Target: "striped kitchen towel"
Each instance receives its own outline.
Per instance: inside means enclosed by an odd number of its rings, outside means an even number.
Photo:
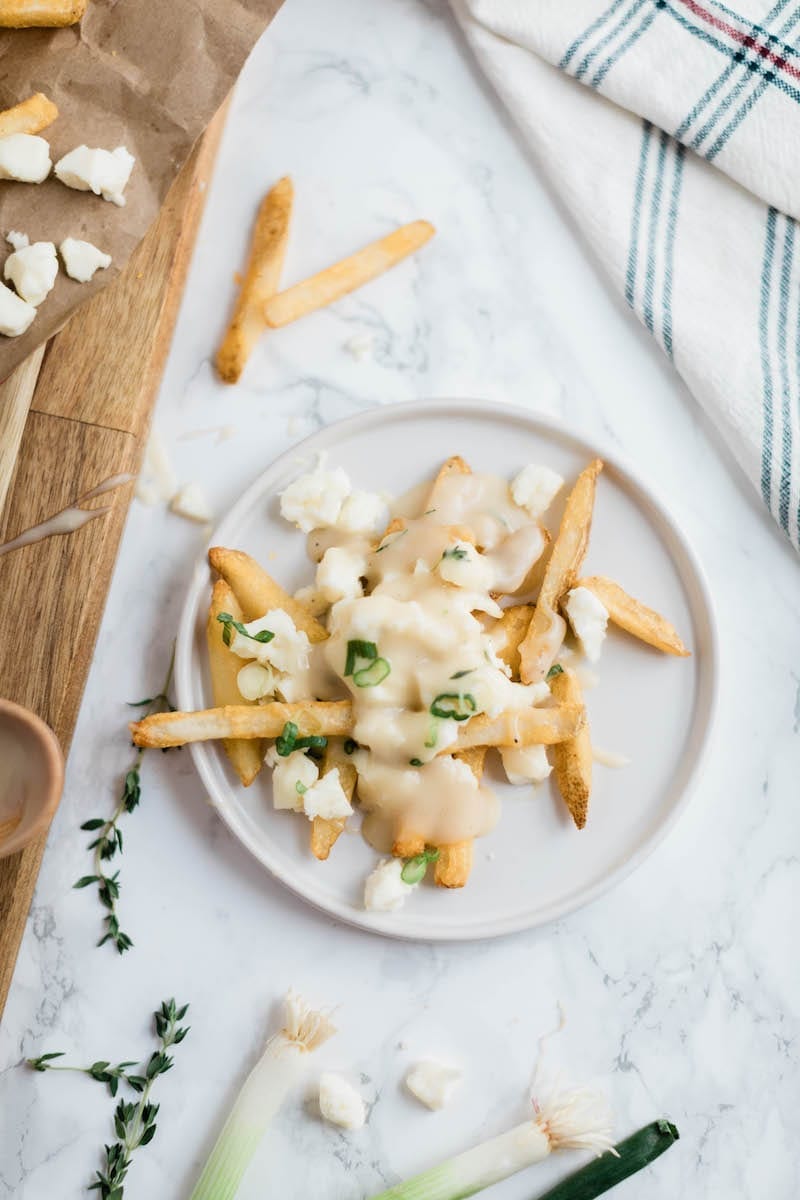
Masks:
[[[480,64],[517,121],[534,154],[630,306],[648,328],[716,424],[786,535],[800,550],[800,242],[795,223],[800,208],[800,3],[740,0],[738,9],[710,0],[450,0]]]

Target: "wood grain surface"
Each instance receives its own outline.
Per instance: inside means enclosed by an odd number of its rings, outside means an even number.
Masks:
[[[4,505],[0,497],[0,542],[15,538],[23,529],[42,521],[112,475],[138,472],[151,412],[170,343],[225,114],[221,110],[174,184],[162,212],[119,280],[92,300],[46,348]],[[0,556],[0,694],[33,710],[51,725],[67,752],[77,716],[132,491],[132,483],[83,507],[111,505],[111,511],[69,536],[58,536]],[[46,841],[43,837],[18,854],[0,861],[0,1016],[4,1008]],[[0,439],[0,456],[20,437],[20,403]],[[26,654],[19,654],[19,613],[26,613]],[[19,372],[38,368],[28,360],[2,387],[7,390]]]

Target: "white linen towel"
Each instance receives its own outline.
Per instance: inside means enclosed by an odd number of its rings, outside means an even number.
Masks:
[[[738,12],[716,0],[450,0],[457,17],[483,69],[517,121],[536,158],[630,306],[648,328],[716,424],[792,544],[800,550],[800,246],[795,219],[800,212],[800,3],[739,0]]]

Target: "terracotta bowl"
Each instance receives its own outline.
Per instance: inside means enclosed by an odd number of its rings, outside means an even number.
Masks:
[[[62,750],[54,733],[42,720],[28,710],[10,701],[0,699],[0,858],[16,853],[30,841],[47,830],[59,803],[63,789],[64,765]]]

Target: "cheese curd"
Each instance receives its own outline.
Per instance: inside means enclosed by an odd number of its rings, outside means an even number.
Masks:
[[[28,236],[22,232],[14,230],[10,230],[6,236],[6,240],[13,250],[20,250],[28,246],[30,243]]]
[[[332,820],[345,818],[352,814],[352,807],[342,787],[338,768],[333,768],[302,794],[303,811],[311,821],[316,817]]]
[[[172,497],[170,503],[171,511],[187,519],[200,524],[208,524],[212,519],[212,513],[207,499],[200,485],[194,482],[190,482],[182,485]]]
[[[284,757],[279,756],[275,747],[270,747],[265,756],[265,763],[273,768],[273,807],[279,810],[304,811],[304,795],[316,784],[319,774],[317,764],[302,750],[295,751]]]
[[[273,695],[276,689],[276,678],[274,673],[271,669],[256,662],[251,662],[242,667],[237,674],[237,687],[242,697],[248,701],[255,702],[267,696]]]
[[[569,592],[564,607],[572,630],[579,640],[584,653],[590,662],[598,662],[603,644],[605,639],[609,614],[604,606],[591,590],[585,587],[576,587]]]
[[[0,180],[11,180],[37,184],[43,182],[49,174],[52,166],[49,143],[39,136],[20,133],[0,137]]]
[[[83,283],[89,282],[98,269],[107,269],[111,264],[112,258],[90,242],[69,237],[63,240],[59,246],[59,250],[67,275],[75,281]]]
[[[538,519],[543,516],[564,484],[564,479],[552,469],[542,465],[528,464],[514,479],[511,484],[512,497],[517,505],[529,512],[531,516]]]
[[[551,775],[552,767],[548,760],[545,746],[539,745],[522,747],[501,747],[500,754],[504,770],[509,783],[518,786],[542,782]]]
[[[18,337],[26,331],[36,316],[37,309],[23,300],[7,287],[0,282],[0,334],[7,337]]]
[[[254,659],[263,665],[270,665],[287,674],[305,671],[308,667],[310,642],[305,632],[297,630],[290,616],[282,610],[276,609],[269,611],[262,617],[243,625],[249,637],[237,632],[232,637],[230,648],[235,655],[247,659]],[[269,642],[256,641],[254,636],[264,631],[270,631],[274,636]]]
[[[378,494],[360,490],[354,490],[344,500],[335,523],[337,529],[349,533],[378,533],[385,529],[389,521],[389,509],[385,500]]]
[[[366,557],[357,550],[344,546],[331,546],[325,552],[317,568],[316,581],[316,590],[329,605],[343,599],[352,599],[363,595],[363,586],[360,579],[366,575]]]
[[[367,910],[381,912],[393,912],[399,910],[417,885],[406,883],[401,877],[404,863],[401,859],[394,858],[382,860],[374,869],[365,882],[364,905]]]
[[[13,283],[18,295],[29,304],[35,307],[42,303],[54,286],[58,271],[58,263],[54,244],[50,242],[36,242],[20,248],[10,255],[4,265],[4,278]]]
[[[112,151],[80,145],[62,157],[55,165],[55,176],[67,186],[80,191],[90,191],[119,206],[124,206],[126,202],[124,193],[136,160],[123,145]]]
[[[323,1073],[319,1083],[319,1102],[321,1115],[326,1121],[346,1130],[353,1131],[362,1128],[366,1120],[366,1107],[362,1096],[350,1082],[335,1073]]]
[[[287,520],[294,523],[305,533],[335,525],[344,501],[351,491],[350,479],[341,467],[330,471],[325,469],[324,460],[321,456],[314,470],[293,481],[280,495],[280,514]]]
[[[462,1075],[460,1070],[445,1065],[435,1060],[424,1060],[414,1065],[406,1075],[405,1086],[423,1105],[432,1110],[440,1110],[448,1104],[461,1081]]]

